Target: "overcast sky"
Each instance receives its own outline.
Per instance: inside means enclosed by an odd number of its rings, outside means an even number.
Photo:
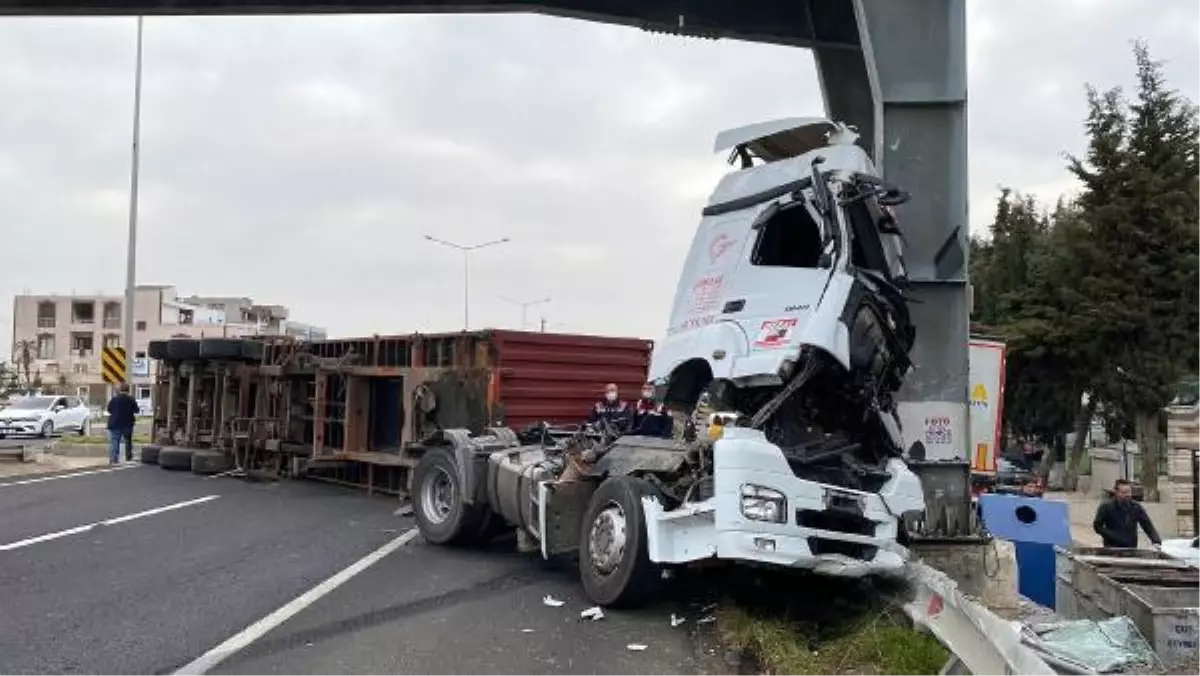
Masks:
[[[462,255],[422,240],[425,233],[466,244],[509,236],[511,243],[476,253],[472,265],[472,326],[517,327],[521,309],[499,298],[554,300],[529,312],[531,323],[544,313],[552,330],[660,337],[681,264],[706,196],[726,167],[710,150],[716,131],[754,121],[823,111],[811,56],[802,50],[727,41],[693,40],[537,15],[247,18],[153,18],[146,21],[139,282],[175,284],[182,294],[243,295],[292,307],[293,318],[326,326],[336,335],[449,330],[462,327]],[[135,20],[117,19],[0,19],[0,294],[121,292],[124,285]],[[1131,39],[1146,38],[1176,87],[1197,100],[1200,11],[1195,0],[975,0],[969,3],[971,226],[985,228],[1001,183],[1033,192],[1047,200],[1073,188],[1060,153],[1081,149],[1085,83],[1132,85]],[[10,304],[0,304],[0,331],[10,336]]]

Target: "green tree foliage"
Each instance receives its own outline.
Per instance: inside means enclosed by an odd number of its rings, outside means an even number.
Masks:
[[[1127,104],[1119,90],[1089,91],[1089,145],[1085,158],[1070,158],[1070,168],[1086,187],[1079,200],[1092,235],[1084,246],[1104,268],[1090,277],[1084,291],[1088,309],[1104,320],[1096,329],[1101,351],[1094,370],[1093,389],[1101,400],[1133,420],[1142,454],[1142,482],[1150,500],[1157,495],[1158,456],[1161,449],[1161,409],[1170,401],[1180,380],[1197,366],[1197,335],[1200,330],[1200,262],[1196,256],[1200,243],[1200,201],[1196,107],[1166,85],[1161,65],[1152,59],[1146,46],[1140,43],[1134,49],[1138,80],[1136,99]]]
[[[1160,410],[1170,401],[1182,377],[1196,372],[1200,297],[1200,208],[1196,107],[1166,86],[1161,67],[1140,42],[1134,49],[1138,78],[1137,99],[1128,103],[1119,89],[1088,89],[1087,148],[1081,157],[1068,156],[1068,167],[1084,186],[1075,202],[1061,201],[1050,214],[1040,214],[1034,201],[1007,189],[1001,192],[991,238],[972,241],[971,273],[976,292],[973,318],[977,329],[1003,337],[1009,343],[1008,384],[1005,400],[1006,424],[1011,433],[1054,441],[1074,427],[1078,440],[1067,461],[1069,485],[1081,454],[1084,434],[1097,406],[1105,410],[1114,428],[1135,427],[1144,453],[1142,482],[1152,500],[1156,492]]]

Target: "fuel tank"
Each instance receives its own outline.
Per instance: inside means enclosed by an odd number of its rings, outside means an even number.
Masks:
[[[552,478],[557,474],[556,463],[561,463],[560,459],[548,456],[541,446],[526,446],[492,453],[488,458],[487,491],[488,501],[492,510],[500,515],[507,522],[525,530],[536,537],[538,533],[538,483]]]

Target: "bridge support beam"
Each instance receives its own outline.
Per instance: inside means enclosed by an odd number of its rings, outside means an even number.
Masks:
[[[886,177],[914,195],[901,210],[913,296],[921,302],[909,306],[918,332],[913,357],[916,366],[900,394],[905,439],[910,445],[920,440],[929,458],[968,457],[967,395],[968,389],[969,295],[967,257],[969,247],[967,141],[966,0],[853,0],[862,50],[814,48],[819,76],[829,116],[858,126],[861,138]]]

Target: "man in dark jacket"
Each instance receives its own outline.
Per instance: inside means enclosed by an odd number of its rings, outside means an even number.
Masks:
[[[642,387],[642,395],[633,408],[631,434],[662,438],[671,438],[673,433],[674,425],[670,414],[663,404],[656,401],[654,384],[648,383]]]
[[[629,430],[632,410],[627,402],[620,400],[617,385],[609,382],[605,387],[605,397],[594,404],[588,418],[588,423],[595,424],[605,422],[617,433],[622,434]]]
[[[1100,505],[1096,513],[1093,525],[1095,532],[1102,537],[1104,547],[1127,548],[1138,548],[1138,536],[1137,529],[1140,524],[1156,549],[1161,543],[1161,539],[1142,505],[1132,499],[1132,487],[1129,481],[1119,478],[1114,484],[1112,499]]]
[[[136,416],[140,411],[138,403],[129,393],[129,388],[128,384],[122,384],[115,395],[111,398],[107,406],[108,417],[107,428],[109,436],[109,458],[110,464],[117,464],[120,460],[120,451],[121,441],[125,440],[126,454],[126,461],[132,461],[132,438]]]

